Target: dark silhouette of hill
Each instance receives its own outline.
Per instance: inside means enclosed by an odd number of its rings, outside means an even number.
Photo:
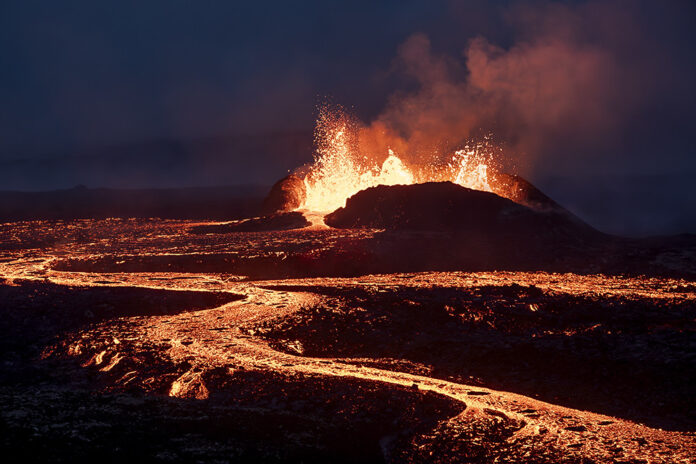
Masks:
[[[492,193],[472,190],[447,182],[410,185],[380,186],[363,190],[347,200],[346,206],[326,216],[324,221],[331,227],[349,229],[360,228],[385,230],[376,238],[379,242],[377,257],[370,258],[375,272],[390,272],[394,269],[423,270],[492,270],[496,269],[618,273],[693,276],[695,272],[692,255],[696,242],[694,236],[656,237],[649,239],[629,239],[605,234],[589,226],[561,207],[533,209]],[[552,200],[543,200],[545,204],[553,206]]]
[[[379,186],[361,191],[347,200],[345,208],[341,208],[326,216],[325,224],[339,228],[372,228],[396,230],[441,230],[503,238],[509,236],[536,240],[553,240],[555,236],[562,236],[577,242],[602,240],[604,235],[580,221],[546,197],[550,204],[557,205],[554,209],[537,210],[492,193],[473,190],[448,182],[432,182],[413,185]]]
[[[258,215],[267,186],[240,186],[163,189],[91,189],[81,186],[70,189],[44,192],[24,192],[0,191],[0,221],[34,220],[41,219],[66,219],[124,217],[157,217],[165,219],[208,219],[227,220],[244,218]]]

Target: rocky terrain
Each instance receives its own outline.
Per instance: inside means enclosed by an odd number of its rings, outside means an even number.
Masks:
[[[696,284],[687,274],[564,273],[515,270],[445,271],[415,258],[401,271],[389,259],[432,232],[315,228],[245,233],[219,224],[182,220],[94,220],[21,222],[0,224],[0,295],[2,358],[0,364],[0,447],[27,462],[78,462],[138,460],[177,462],[691,462],[696,456],[694,412]],[[674,238],[673,253],[665,251],[664,240],[645,253],[677,270],[688,269],[690,248]]]

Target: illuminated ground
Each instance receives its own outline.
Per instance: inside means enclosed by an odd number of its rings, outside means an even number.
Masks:
[[[178,221],[110,220],[106,221],[30,222],[0,225],[0,265],[3,341],[0,394],[3,446],[44,461],[145,458],[156,461],[212,461],[259,460],[443,462],[690,462],[696,458],[694,413],[696,285],[688,279],[518,272],[429,272],[357,275],[374,231],[324,229],[258,233],[190,234],[195,223]]]

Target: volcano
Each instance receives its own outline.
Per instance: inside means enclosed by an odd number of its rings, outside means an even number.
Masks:
[[[300,212],[308,218],[324,217],[322,225],[344,231],[366,230],[372,237],[357,242],[347,241],[341,247],[319,250],[311,256],[284,260],[284,275],[334,275],[347,276],[375,273],[464,270],[471,271],[498,270],[541,270],[557,272],[597,272],[638,274],[655,273],[679,276],[693,276],[696,272],[686,251],[696,246],[695,237],[632,239],[605,234],[586,223],[518,175],[497,173],[489,176],[491,191],[474,190],[451,182],[429,182],[406,185],[380,185],[362,190],[347,199],[344,206],[326,214],[297,209],[298,199],[303,196],[306,183],[296,176],[287,177],[276,184],[267,197],[266,204],[279,206],[274,213],[265,217],[261,222],[275,225],[275,217]],[[303,221],[295,221],[296,227],[303,227]]]
[[[432,182],[422,184],[373,187],[360,192],[347,200],[346,207],[338,209],[325,217],[326,225],[338,228],[366,228],[400,230],[436,230],[451,231],[461,234],[476,234],[504,238],[518,237],[522,239],[548,241],[559,235],[580,242],[600,239],[603,235],[551,201],[552,208],[535,209],[491,193],[469,189],[449,182]]]
[[[571,263],[575,267],[584,267],[594,262],[603,249],[613,243],[613,239],[591,227],[548,199],[537,210],[492,193],[473,190],[448,182],[433,182],[420,184],[373,187],[360,192],[347,200],[346,206],[325,216],[325,222],[328,226],[340,229],[379,229],[392,240],[390,257],[383,257],[382,262],[401,263],[412,269],[518,269],[539,268],[560,270]]]

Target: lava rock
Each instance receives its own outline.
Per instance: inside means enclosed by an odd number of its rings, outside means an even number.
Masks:
[[[268,195],[265,199],[262,208],[263,214],[270,214],[293,211],[301,206],[304,202],[306,198],[306,188],[303,180],[294,174],[290,174],[273,185]]]
[[[493,193],[473,190],[448,182],[432,182],[412,185],[378,186],[364,190],[349,198],[345,208],[340,208],[325,217],[326,225],[337,228],[362,228],[424,230],[477,230],[483,232],[505,232],[509,226],[515,226],[519,229],[536,229],[535,233],[548,228],[573,228],[577,225],[561,214],[536,211]],[[594,230],[586,226],[584,231],[588,232]]]
[[[511,201],[490,193],[468,189],[449,182],[434,182],[414,185],[378,186],[364,190],[349,198],[345,208],[340,208],[325,217],[326,225],[338,228],[366,228],[422,230],[461,229],[466,227],[489,228],[496,223],[498,217],[504,214],[525,214],[525,208]]]
[[[236,232],[256,232],[269,231],[288,230],[304,228],[312,224],[299,212],[287,212],[285,213],[273,214],[256,218],[247,219],[230,223],[209,225],[194,226],[189,229],[189,232],[195,234],[227,233]]]
[[[595,262],[600,248],[604,250],[609,240],[607,236],[561,212],[548,212],[536,211],[490,192],[476,191],[448,182],[439,182],[410,185],[379,186],[363,190],[347,200],[346,207],[338,209],[325,217],[325,224],[335,228],[352,229],[356,228],[382,229],[396,237],[398,246],[389,260],[409,258],[414,269],[422,267],[424,263],[437,268],[451,266],[456,269],[469,268],[485,269],[489,268],[524,267],[545,265],[561,266],[565,260],[571,260],[577,265]],[[405,231],[439,235],[435,237],[424,236],[408,241],[404,236]]]
[[[547,212],[562,212],[569,215],[572,214],[541,191],[525,179],[517,175],[507,174],[503,173],[491,172],[492,182],[490,182],[491,190],[497,195],[528,207],[536,211]]]

